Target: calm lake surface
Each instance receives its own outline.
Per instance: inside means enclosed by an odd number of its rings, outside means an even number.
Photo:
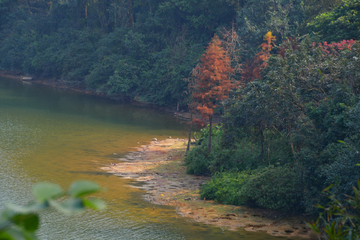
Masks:
[[[79,215],[69,217],[50,210],[41,214],[41,227],[38,235],[40,239],[58,240],[65,239],[187,239],[278,239],[263,233],[253,233],[242,230],[235,232],[208,225],[196,223],[177,215],[174,207],[158,206],[153,210],[153,205],[142,199],[143,191],[129,186],[133,181],[107,174],[99,168],[113,162],[136,146],[149,143],[152,138],[164,139],[169,136],[183,138],[184,127],[170,114],[151,109],[122,104],[107,99],[35,84],[28,84],[0,77],[0,210],[7,201],[22,205],[32,200],[31,188],[38,181],[51,181],[67,189],[70,183],[78,179],[88,179],[97,182],[107,190],[96,195],[107,203],[108,207],[105,211],[87,211]]]

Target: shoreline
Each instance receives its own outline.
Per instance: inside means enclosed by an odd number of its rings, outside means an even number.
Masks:
[[[102,167],[101,169],[120,177],[133,179],[143,183],[138,188],[145,190],[143,197],[145,200],[158,205],[167,205],[176,207],[176,212],[183,217],[191,218],[194,222],[200,222],[213,225],[235,231],[238,228],[243,228],[247,231],[263,231],[273,236],[284,237],[295,237],[316,239],[316,237],[306,225],[304,220],[309,220],[300,216],[290,217],[286,217],[275,211],[260,209],[253,209],[243,206],[224,205],[216,203],[211,200],[200,199],[199,191],[201,186],[211,178],[209,177],[190,175],[186,174],[186,168],[183,163],[184,155],[187,141],[183,139],[169,139],[159,141],[153,141],[148,145],[143,145],[136,150],[129,153],[124,158],[120,158],[118,162],[106,167]]]
[[[162,141],[153,141],[148,145],[143,145],[135,151],[130,152],[125,158],[119,159],[120,161],[102,169],[117,176],[134,179],[143,183],[139,188],[146,191],[143,197],[145,200],[158,205],[167,205],[176,207],[176,212],[181,216],[190,218],[194,221],[213,225],[231,230],[235,230],[238,228],[243,228],[248,231],[264,231],[273,236],[286,237],[317,238],[304,223],[305,218],[300,216],[292,217],[286,217],[274,211],[259,209],[252,209],[242,206],[222,205],[210,200],[205,201],[200,199],[199,192],[201,186],[210,179],[209,177],[197,176],[186,174],[186,168],[183,164],[183,161],[187,140],[181,139],[167,139]],[[58,81],[51,79],[25,81],[27,82],[40,84],[62,89],[74,91],[86,94],[99,96],[119,101],[123,100],[112,98],[103,93],[99,93],[93,90],[87,90],[85,86],[63,81]],[[187,112],[178,113],[172,108],[167,108],[145,103],[131,102],[131,104],[139,106],[155,108],[165,111],[173,112],[176,117],[186,121]],[[22,81],[22,75],[13,72],[0,70],[0,77]]]
[[[86,88],[84,84],[74,81],[67,81],[52,79],[35,78],[30,80],[25,80],[21,79],[26,76],[18,72],[0,70],[0,77],[12,79],[22,82],[30,83],[34,83],[48,86],[60,89],[64,89],[90,95],[102,97],[110,99],[117,101],[126,102],[136,105],[141,106],[151,107],[155,108],[156,106],[152,104],[148,104],[139,102],[131,101],[124,96],[118,95],[109,96],[105,93],[98,92],[94,90],[90,90]]]
[[[22,77],[26,76],[19,72],[0,70],[0,77],[12,79],[23,82],[30,83],[34,83],[48,86],[60,89],[68,90],[77,92],[89,95],[101,97],[111,99],[119,102],[126,103],[136,106],[158,109],[165,112],[169,112],[173,113],[175,117],[182,121],[190,121],[192,115],[188,112],[183,110],[179,111],[176,110],[176,107],[172,107],[168,106],[167,107],[161,106],[151,103],[146,103],[133,100],[123,95],[108,95],[105,93],[98,92],[95,90],[90,90],[85,87],[85,85],[78,82],[65,81],[53,79],[42,79],[42,78],[23,81]],[[217,116],[213,118],[213,123],[221,123],[221,117]],[[201,114],[196,114],[198,115],[194,115],[194,118],[201,118]],[[205,122],[209,122],[206,119]]]

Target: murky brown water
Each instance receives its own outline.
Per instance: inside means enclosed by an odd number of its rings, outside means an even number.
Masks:
[[[169,136],[182,137],[183,126],[170,114],[151,109],[122,104],[105,99],[39,85],[30,85],[0,77],[0,209],[9,201],[23,205],[32,199],[31,188],[34,183],[41,181],[49,181],[57,183],[66,189],[71,182],[77,179],[88,179],[96,182],[108,190],[96,195],[107,202],[108,209],[100,212],[88,211],[82,214],[70,217],[62,215],[54,211],[44,212],[41,217],[42,223],[38,236],[42,239],[189,239],[277,239],[263,233],[251,233],[240,230],[236,232],[193,222],[176,214],[174,208],[158,206],[153,211],[153,205],[142,199],[143,191],[128,186],[131,181],[110,175],[100,170],[101,166],[114,162],[125,153],[140,144],[147,144],[153,137],[163,139]]]

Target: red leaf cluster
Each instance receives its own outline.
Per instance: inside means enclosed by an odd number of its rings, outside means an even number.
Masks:
[[[351,40],[342,40],[342,41],[338,43],[334,43],[328,44],[326,41],[322,43],[319,43],[313,42],[313,47],[316,47],[316,45],[324,52],[330,54],[335,52],[338,50],[348,49],[351,50],[353,45],[355,44],[355,42],[352,38]]]

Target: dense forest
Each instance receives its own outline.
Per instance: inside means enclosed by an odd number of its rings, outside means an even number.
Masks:
[[[84,84],[87,88],[111,95],[117,95],[133,100],[161,105],[186,107],[186,94],[187,84],[184,80],[195,66],[208,43],[215,33],[219,34],[234,29],[241,38],[241,57],[237,60],[242,63],[256,54],[265,34],[270,30],[276,38],[277,45],[289,36],[296,37],[308,33],[319,34],[321,40],[338,41],[345,39],[356,39],[359,33],[358,8],[358,1],[324,0],[319,1],[311,0],[193,0],[34,0],[0,0],[0,69],[13,70],[43,78],[62,80],[77,84]]]
[[[202,198],[214,199],[220,203],[255,206],[289,213],[316,214],[320,211],[316,204],[326,204],[329,196],[333,201],[343,202],[344,209],[332,209],[348,216],[334,227],[345,228],[357,237],[360,233],[353,223],[359,224],[359,192],[352,188],[360,177],[359,158],[360,144],[360,70],[360,0],[52,0],[0,0],[0,69],[82,85],[99,92],[141,102],[200,111],[204,118],[211,118],[213,113],[223,116],[222,125],[204,128],[198,135],[197,144],[188,154],[185,160],[190,174],[213,176],[211,181],[204,186],[201,193]],[[226,91],[204,103],[206,86],[198,83],[208,71],[205,67],[211,52],[224,56],[222,65],[226,74]],[[320,192],[327,187],[327,196]],[[207,141],[210,134],[212,141]]]

